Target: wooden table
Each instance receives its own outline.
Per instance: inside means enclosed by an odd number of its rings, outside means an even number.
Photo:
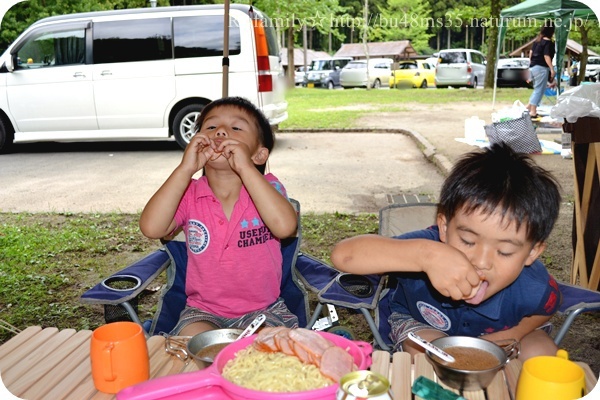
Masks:
[[[96,400],[115,399],[114,395],[98,392],[93,385],[89,356],[90,340],[92,332],[88,330],[78,331],[71,329],[60,330],[53,328],[29,327],[11,339],[0,347],[0,375],[6,387],[15,395],[25,400],[50,399]],[[390,378],[395,400],[411,400],[410,383],[416,377],[423,375],[431,379],[436,380],[432,367],[423,356],[416,356],[413,366],[407,353],[395,353],[391,359],[388,352],[374,351],[372,369]],[[198,370],[196,364],[192,362],[186,363],[164,351],[164,340],[163,336],[153,336],[148,341],[150,360],[150,374],[151,378]],[[503,372],[498,374],[487,390],[489,400],[511,400],[509,390],[513,392],[522,365],[517,359],[509,363]],[[579,362],[586,372],[586,381],[590,392],[596,383],[596,378],[587,365]],[[464,392],[465,397],[470,400],[486,399],[484,391]]]

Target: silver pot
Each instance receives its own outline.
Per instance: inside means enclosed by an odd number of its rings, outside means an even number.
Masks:
[[[485,351],[492,354],[499,361],[498,365],[493,368],[482,370],[464,370],[453,368],[442,363],[433,353],[426,351],[427,359],[432,365],[436,374],[440,380],[450,387],[461,390],[481,390],[487,388],[494,378],[498,371],[502,369],[510,359],[515,358],[519,352],[518,342],[513,341],[511,345],[503,348],[492,342],[480,338],[461,336],[450,336],[436,339],[432,341],[434,345],[443,349],[456,346],[474,348]]]
[[[187,350],[188,356],[192,358],[197,365],[201,369],[211,365],[218,352],[228,344],[234,342],[244,330],[238,329],[215,329],[195,335],[187,342]]]

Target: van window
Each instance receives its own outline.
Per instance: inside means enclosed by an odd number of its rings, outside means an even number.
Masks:
[[[439,63],[443,64],[460,63],[466,63],[467,61],[467,57],[465,52],[459,51],[455,51],[457,52],[440,52],[439,57]]]
[[[483,56],[477,53],[471,53],[471,58],[473,63],[482,64],[483,64],[485,60]]]
[[[53,32],[44,32],[31,38],[17,51],[17,63],[16,68],[21,69],[32,69],[60,65],[85,64],[85,29],[75,29],[73,30]]]
[[[168,59],[172,58],[172,45],[171,26],[169,17],[168,18],[146,19],[121,21],[99,22],[94,24],[93,53],[94,64],[143,61]]]
[[[223,36],[223,17],[219,16],[191,16],[189,17],[180,17],[174,18],[173,26],[175,38],[174,42],[175,50],[175,58],[207,57],[216,56],[222,56],[224,43]],[[230,20],[229,37],[229,55],[238,55],[241,51],[240,27],[232,20]]]
[[[333,69],[332,67],[331,60],[313,60],[312,64],[311,65],[311,70],[314,71],[318,71],[329,70]]]

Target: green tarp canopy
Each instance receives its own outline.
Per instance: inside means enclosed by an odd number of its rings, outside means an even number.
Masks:
[[[511,20],[528,18],[538,20],[551,19],[555,21],[555,33],[556,51],[557,81],[560,89],[560,79],[562,72],[567,39],[571,24],[574,18],[579,18],[585,21],[594,20],[598,20],[597,16],[591,8],[584,4],[578,1],[568,0],[526,0],[526,1],[501,11],[500,16],[498,43],[496,56],[496,60],[499,59],[501,45],[504,39],[507,27],[511,25]],[[494,96],[494,105],[495,103],[495,98],[497,74],[497,61],[495,69]],[[519,27],[518,22],[515,22],[514,26]]]

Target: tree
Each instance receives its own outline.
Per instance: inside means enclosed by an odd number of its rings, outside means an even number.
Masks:
[[[498,24],[493,21],[499,21],[500,13],[500,0],[491,0],[490,5],[490,12],[491,22],[487,28],[487,41],[488,45],[487,54],[487,66],[484,84],[484,88],[491,89],[494,87],[495,77],[496,53],[499,45],[498,40]]]
[[[432,23],[430,6],[423,0],[388,0],[386,7],[380,9],[380,16],[378,24],[374,25],[370,32],[369,39],[373,41],[410,40],[413,48],[418,52],[423,52],[429,49],[429,40],[433,35],[428,32]]]
[[[253,3],[268,15],[270,16],[278,31],[284,30],[287,34],[287,43],[288,61],[287,78],[289,86],[294,86],[294,53],[295,33],[301,31],[303,25],[321,32],[334,35],[339,35],[339,32],[334,29],[334,22],[337,16],[341,14],[345,9],[339,5],[338,0],[298,0],[283,2],[279,0],[257,0]]]

